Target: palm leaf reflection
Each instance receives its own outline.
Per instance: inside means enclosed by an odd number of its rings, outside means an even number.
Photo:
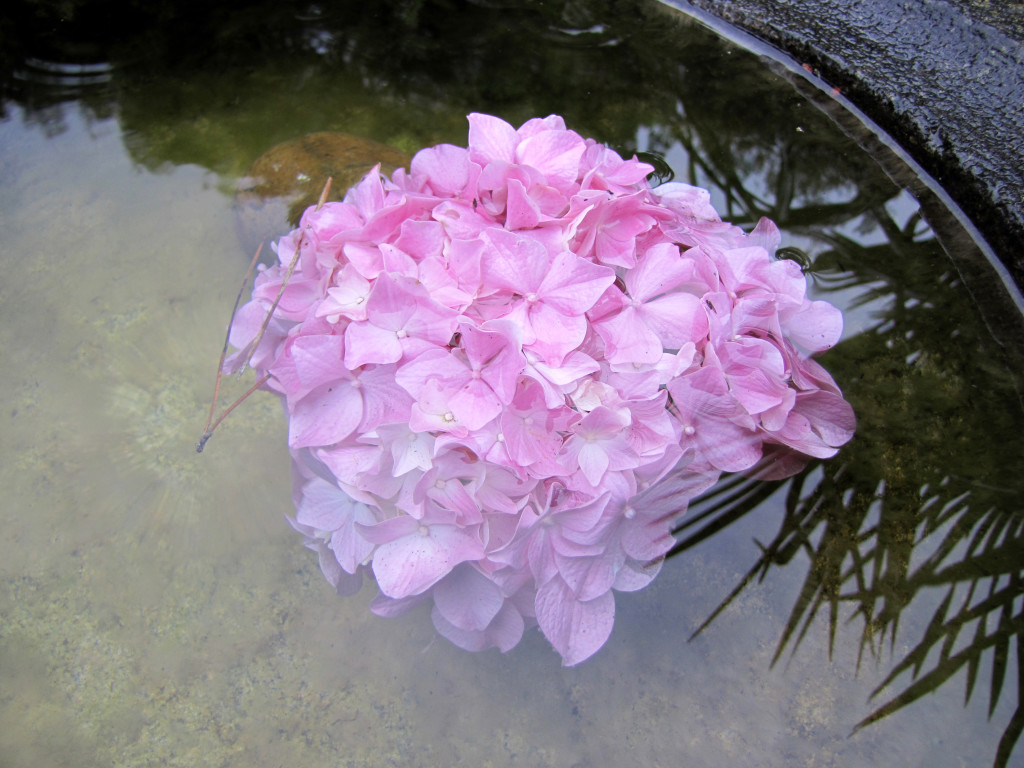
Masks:
[[[826,361],[858,413],[858,434],[834,460],[813,463],[785,483],[768,483],[732,476],[697,501],[677,533],[680,540],[672,553],[686,550],[747,514],[773,493],[785,492],[785,513],[774,540],[760,546],[761,555],[740,582],[696,632],[700,632],[751,583],[805,555],[811,563],[780,638],[774,660],[797,650],[816,617],[827,614],[830,653],[840,626],[859,629],[860,659],[896,652],[901,617],[912,604],[923,605],[937,592],[943,595],[917,642],[895,664],[871,696],[884,702],[854,727],[859,730],[914,702],[965,672],[965,705],[975,694],[980,671],[989,675],[988,711],[991,718],[1007,683],[1011,646],[1017,653],[1017,706],[996,750],[994,766],[1005,766],[1024,727],[1024,509],[1024,463],[1019,449],[1023,407],[1013,372],[1021,369],[1012,352],[996,344],[968,302],[956,270],[933,237],[922,236],[917,220],[898,228],[883,208],[874,205],[869,212],[887,241],[870,247],[832,233],[814,263],[817,287],[825,291],[861,287],[861,302],[885,305],[873,326],[831,350]]]

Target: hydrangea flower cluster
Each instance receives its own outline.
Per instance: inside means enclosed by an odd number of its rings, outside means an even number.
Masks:
[[[510,650],[535,623],[569,666],[592,656],[610,636],[614,617],[613,590],[634,591],[651,582],[672,542],[671,527],[690,499],[726,472],[755,471],[766,477],[786,477],[812,457],[829,457],[853,435],[854,415],[830,375],[809,357],[838,342],[843,320],[836,307],[806,298],[804,276],[795,262],[772,258],[781,236],[766,218],[749,234],[719,219],[705,190],[678,183],[649,187],[651,167],[574,133],[559,116],[530,120],[517,129],[495,116],[471,114],[467,149],[445,144],[422,150],[389,180],[374,169],[340,201],[307,209],[299,226],[276,245],[280,263],[262,271],[229,333],[239,351],[226,365],[235,370],[248,361],[284,401],[296,481],[294,526],[318,554],[323,572],[340,594],[352,594],[370,572],[380,589],[371,610],[388,617],[430,600],[436,631],[463,648]]]

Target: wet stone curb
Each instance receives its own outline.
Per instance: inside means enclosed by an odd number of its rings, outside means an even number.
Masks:
[[[684,11],[702,10],[770,44],[816,71],[825,82],[837,88],[882,129],[895,139],[949,194],[971,218],[1018,283],[1024,288],[1024,19],[1024,0],[850,0],[841,4],[832,0],[661,0]]]

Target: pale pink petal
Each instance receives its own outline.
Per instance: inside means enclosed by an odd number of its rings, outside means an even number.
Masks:
[[[352,387],[348,381],[340,381],[333,385],[322,385],[295,403],[291,410],[289,422],[289,446],[295,448],[332,445],[349,436],[362,420],[363,404],[361,393]]]
[[[471,379],[470,369],[447,349],[431,349],[422,353],[400,367],[395,376],[397,383],[417,399],[429,385],[433,384],[446,393],[453,393]]]
[[[521,614],[511,602],[506,602],[487,628],[479,631],[462,630],[446,620],[436,608],[432,613],[432,619],[435,627],[440,634],[459,647],[466,650],[478,652],[495,646],[503,653],[512,649],[521,639],[525,628],[525,623]]]
[[[517,133],[520,140],[524,140],[544,131],[566,131],[566,125],[564,118],[558,115],[553,114],[542,118],[538,117],[529,119],[520,126]]]
[[[330,471],[339,482],[352,486],[356,486],[361,476],[368,473],[376,475],[380,466],[381,451],[377,445],[371,445],[352,443],[346,442],[331,448],[323,449],[315,451],[317,457]]]
[[[411,256],[392,244],[382,243],[379,247],[383,261],[383,271],[392,275],[407,277],[418,280],[418,270],[416,262]]]
[[[397,363],[402,357],[402,346],[396,331],[380,327],[368,321],[350,323],[345,331],[345,366],[352,371],[362,365],[374,363],[380,364]]]
[[[504,597],[498,587],[469,564],[463,563],[457,567],[434,588],[434,604],[441,616],[457,628],[466,631],[477,631],[485,629],[496,616],[504,604]]]
[[[357,524],[367,526],[377,522],[371,509],[364,504],[354,503],[344,526],[334,532],[330,539],[329,546],[342,569],[350,574],[355,574],[360,567],[368,560],[374,549],[373,545],[364,539],[357,530]]]
[[[678,182],[669,182],[658,187],[653,191],[661,201],[688,216],[711,221],[719,221],[719,215],[710,202],[710,193],[705,189]]]
[[[301,500],[296,509],[296,522],[320,531],[329,532],[341,527],[350,513],[353,502],[350,498],[334,485],[318,477],[314,477],[303,486]]]
[[[391,424],[377,427],[377,431],[385,445],[389,445],[393,462],[392,474],[397,477],[414,470],[426,471],[432,468],[432,460],[435,438],[427,432],[414,432],[405,424]]]
[[[538,589],[535,605],[538,623],[544,634],[561,656],[565,666],[573,666],[587,659],[602,647],[610,635],[614,621],[614,599],[610,591],[590,601],[578,601],[561,578],[557,576]]]
[[[781,233],[777,225],[768,218],[762,217],[759,220],[753,231],[748,236],[751,243],[759,246],[765,249],[770,256],[774,257],[776,251],[781,243]]]
[[[600,482],[608,468],[610,463],[608,455],[602,446],[580,440],[578,453],[576,458],[579,466],[584,475],[591,484],[596,487]]]
[[[413,400],[405,390],[397,384],[394,365],[376,365],[360,372],[357,377],[363,398],[363,416],[359,426],[359,432],[366,433],[375,430],[382,424],[392,424],[400,422],[407,422]]]
[[[347,263],[338,274],[336,285],[327,289],[327,296],[317,310],[317,316],[322,317],[336,315],[343,315],[353,320],[366,320],[366,304],[370,290],[370,282],[356,271],[353,265]]]
[[[448,402],[455,417],[470,430],[477,430],[481,428],[502,412],[502,403],[487,383],[479,379],[470,379],[450,396]]]
[[[423,525],[411,518],[398,518],[408,519],[417,524],[408,534],[387,543],[379,545],[374,554],[372,566],[379,587],[386,596],[398,599],[423,592],[431,587],[452,570],[457,564],[484,556],[483,548],[471,531],[452,525]]]
[[[807,303],[785,319],[785,328],[791,340],[801,347],[812,353],[821,352],[834,346],[840,339],[843,327],[843,316],[839,309],[824,301],[815,301]]]
[[[291,346],[291,353],[295,366],[295,372],[301,384],[301,392],[308,392],[321,385],[348,377],[348,373],[342,362],[343,340],[341,336],[318,335],[296,337]]]
[[[627,559],[616,575],[613,587],[616,591],[629,592],[640,590],[650,584],[660,571],[664,561],[661,557],[652,561],[642,562],[631,559]]]
[[[586,601],[595,599],[610,591],[616,579],[616,573],[625,557],[612,549],[606,549],[596,556],[578,557],[566,557],[556,554],[555,560],[558,566],[560,576],[578,600]]]
[[[649,327],[638,309],[628,304],[621,312],[594,324],[595,329],[605,343],[606,357],[613,365],[632,363],[652,365],[658,362],[665,350],[661,340],[655,332]]]

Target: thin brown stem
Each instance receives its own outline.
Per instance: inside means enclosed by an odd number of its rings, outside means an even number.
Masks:
[[[246,286],[252,275],[261,253],[264,244],[260,243],[256,250],[237,293],[225,335],[224,342],[218,363],[214,391],[207,421],[204,428],[204,438],[200,441],[203,445],[211,432],[212,434],[211,424],[213,420],[219,393],[223,372],[224,363],[229,345],[230,331]]]
[[[316,210],[320,210],[326,202],[328,198],[333,180],[332,177],[328,177],[323,188],[317,203]]]
[[[196,446],[197,452],[202,452],[206,444],[216,429],[233,410],[270,379],[270,372],[265,374],[214,421],[214,416],[219,395],[224,363],[229,345],[230,333],[244,290],[258,261],[262,246],[262,242],[253,257],[234,303],[219,361],[213,396],[208,417],[203,434]],[[301,236],[290,264],[274,302],[268,310],[258,333],[251,343],[249,355],[239,370],[240,374],[248,367],[265,333],[297,265],[301,251]],[[315,209],[319,210],[325,204],[330,193],[332,178],[328,176]]]
[[[216,429],[234,409],[244,401],[252,394],[269,380],[271,373],[266,373],[260,379],[224,411],[216,421],[205,431],[200,440],[196,445],[197,452],[201,453],[210,437]]]
[[[302,237],[300,236],[292,258],[277,295],[266,315],[258,333],[252,343],[250,354],[244,365],[240,369],[239,373],[243,372],[245,367],[249,366],[264,335],[296,267],[301,253]],[[333,178],[328,177],[321,193],[316,209],[320,209],[326,201],[329,194]]]

